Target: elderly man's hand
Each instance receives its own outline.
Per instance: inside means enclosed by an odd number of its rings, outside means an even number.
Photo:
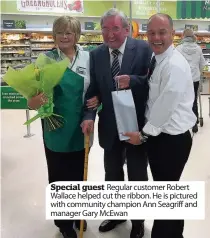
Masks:
[[[115,77],[116,85],[118,85],[118,88],[121,89],[125,89],[130,87],[130,76],[128,75],[120,75]]]
[[[127,142],[133,145],[138,145],[142,144],[140,136],[140,133],[138,132],[128,132],[122,135],[129,137],[130,139],[125,142]]]
[[[91,134],[92,132],[93,134],[94,128],[94,121],[92,120],[84,120],[81,124],[82,131],[86,136]]]

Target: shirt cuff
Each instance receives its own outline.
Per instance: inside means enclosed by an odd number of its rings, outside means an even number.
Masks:
[[[163,128],[158,128],[150,124],[150,122],[147,122],[143,129],[143,132],[146,134],[153,136],[157,136],[161,133],[162,129]]]

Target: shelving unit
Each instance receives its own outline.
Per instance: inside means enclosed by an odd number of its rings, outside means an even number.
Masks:
[[[48,28],[37,29],[33,28],[27,29],[1,29],[1,64],[2,62],[1,71],[1,76],[5,75],[8,66],[17,67],[22,67],[36,60],[39,54],[51,49],[55,46],[52,34],[52,29]],[[80,39],[79,44],[86,50],[92,50],[103,42],[101,31],[83,30]],[[201,31],[196,33],[198,39],[198,43],[203,50],[204,56],[206,60],[209,67],[207,70],[210,70],[210,32],[205,31]],[[174,39],[174,45],[176,46],[180,43],[182,31],[176,31]],[[146,31],[140,31],[138,39],[147,40]]]
[[[31,55],[30,36],[27,34],[23,33],[19,33],[13,32],[15,33],[2,33],[1,36],[1,80],[2,78],[6,72],[8,67],[10,66],[15,67],[23,67],[26,65],[31,63]]]
[[[32,58],[30,57],[20,57],[6,58],[2,57],[1,60],[7,61],[20,60],[29,60]]]
[[[48,32],[44,33],[43,32],[37,33],[38,32],[35,32],[31,33],[30,41],[31,49],[31,58],[32,62],[36,60],[36,59],[40,53],[43,53],[47,51],[52,49],[55,45],[54,46],[54,41],[52,36],[53,35]]]
[[[46,43],[54,43],[54,40],[32,40],[31,38],[30,42],[33,43],[41,43],[39,42]]]
[[[7,44],[2,44],[2,47],[26,47],[31,45],[23,44],[13,44],[5,45]]]

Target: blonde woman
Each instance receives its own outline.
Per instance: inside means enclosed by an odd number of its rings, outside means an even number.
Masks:
[[[197,125],[199,116],[198,115],[198,109],[197,100],[199,84],[201,73],[206,63],[203,55],[201,47],[196,43],[196,37],[191,29],[185,29],[183,33],[183,38],[181,43],[176,49],[185,57],[189,64],[191,69],[191,72],[194,84],[195,100],[194,98],[193,111],[197,118],[197,122],[193,128],[193,132],[196,133],[198,132],[198,127]]]
[[[79,40],[81,32],[81,26],[79,21],[75,18],[68,16],[62,16],[55,20],[53,26],[53,35],[57,48],[46,53],[47,56],[59,61],[68,56],[70,62],[69,66],[64,74],[60,84],[55,87],[54,92],[54,113],[61,115],[65,118],[65,123],[63,127],[50,132],[46,131],[43,123],[43,136],[48,169],[49,183],[57,181],[83,181],[84,159],[84,134],[83,134],[80,126],[82,117],[84,96],[90,83],[89,72],[89,53],[83,50],[77,43]],[[55,224],[60,230],[64,238],[76,238],[77,235],[73,227],[74,221],[70,220],[55,220]],[[47,99],[43,93],[30,99],[28,103],[30,108],[35,109],[39,108]],[[96,96],[88,102],[90,108],[94,108],[99,104]],[[75,225],[79,230],[79,221],[75,221]],[[86,230],[87,225],[85,221],[84,229]]]

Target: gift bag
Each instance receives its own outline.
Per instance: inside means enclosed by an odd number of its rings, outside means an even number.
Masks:
[[[122,135],[127,132],[132,132],[139,131],[138,126],[136,111],[132,93],[133,92],[129,89],[130,90],[113,91],[112,93],[112,97],[115,115],[119,138],[122,141],[127,140],[130,138]]]

